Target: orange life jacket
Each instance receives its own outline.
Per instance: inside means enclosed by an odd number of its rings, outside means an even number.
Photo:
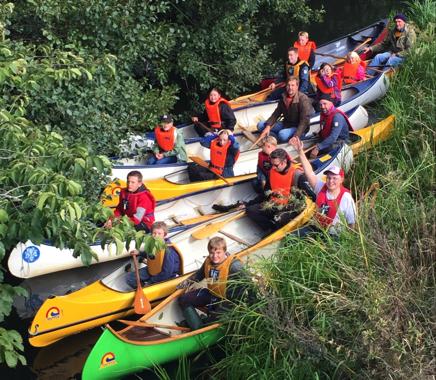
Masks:
[[[286,74],[288,79],[290,76],[294,76],[298,78],[299,78],[299,74],[300,70],[302,64],[306,64],[308,67],[309,65],[306,61],[302,60],[300,60],[294,65],[290,64],[287,60],[286,65]],[[290,71],[290,70],[292,68],[293,70],[292,75]]]
[[[160,273],[161,273],[165,256],[166,252],[166,250],[164,249],[158,252],[157,252],[154,258],[148,257],[147,260],[147,272],[152,276],[154,276]]]
[[[327,187],[325,184],[320,191],[317,196],[316,203],[318,210],[315,217],[318,222],[322,227],[326,228],[331,225],[337,213],[342,197],[346,192],[350,192],[349,190],[342,186],[341,187],[339,195],[335,199],[331,200],[327,199]]]
[[[349,84],[354,83],[357,81],[356,77],[359,66],[361,66],[365,69],[367,64],[363,61],[360,62],[351,64],[353,63],[345,62],[345,63],[343,67],[343,73],[342,75],[344,83]]]
[[[289,201],[289,197],[295,171],[295,167],[291,164],[290,168],[288,169],[287,173],[283,174],[278,172],[273,166],[270,171],[269,178],[272,194],[270,198],[274,203],[281,205],[286,205]]]
[[[314,41],[308,41],[304,46],[299,43],[299,41],[295,41],[297,42],[294,42],[294,47],[298,49],[298,55],[300,59],[304,61],[308,61],[312,50],[315,51],[316,49],[316,45]]]
[[[206,99],[205,104],[205,109],[208,116],[208,122],[212,128],[218,129],[222,128],[220,111],[220,107],[219,107],[221,103],[224,103],[230,106],[230,104],[226,99],[222,98],[220,98],[217,102],[213,103],[210,102],[209,99]]]
[[[208,288],[210,292],[220,297],[221,298],[225,298],[226,294],[227,281],[230,269],[231,263],[235,257],[233,255],[229,255],[221,264],[216,265],[212,264],[209,258],[210,257],[206,258],[204,265],[204,275],[207,280]]]
[[[175,143],[175,133],[176,129],[173,125],[168,131],[163,130],[160,126],[158,126],[154,129],[156,140],[156,141],[161,151],[167,152],[173,150]]]
[[[318,74],[315,78],[317,89],[323,93],[328,94],[333,98],[335,98],[334,87],[330,87],[326,86],[324,82]],[[340,90],[342,86],[342,82],[340,77],[338,73],[337,74],[336,72],[331,75],[337,77],[337,82]]]
[[[225,145],[221,146],[218,143],[218,138],[216,138],[210,142],[210,166],[211,170],[217,174],[222,174],[225,166],[227,155],[228,150],[232,143],[231,143],[230,139]],[[238,153],[235,158],[235,163],[239,155]]]

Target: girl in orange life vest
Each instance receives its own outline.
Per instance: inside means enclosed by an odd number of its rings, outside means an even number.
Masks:
[[[309,63],[310,68],[313,68],[315,61],[315,55],[316,45],[314,41],[310,41],[308,32],[303,31],[298,32],[298,41],[294,42],[294,47],[298,49],[298,55],[301,61],[305,61]]]
[[[206,278],[208,287],[185,292],[178,300],[188,325],[193,330],[200,328],[203,324],[195,308],[201,306],[207,306],[210,313],[212,313],[210,321],[216,316],[226,310],[230,305],[221,301],[224,299],[231,301],[241,299],[244,289],[240,286],[234,285],[229,287],[227,283],[228,279],[234,280],[243,275],[243,266],[240,260],[230,255],[227,251],[226,241],[220,237],[213,237],[209,242],[207,247],[209,254],[205,261],[199,270],[189,278],[177,286],[177,288],[186,288],[193,282],[199,282]]]
[[[341,95],[342,81],[338,72],[333,72],[333,67],[329,64],[324,62],[320,66],[317,76],[316,75],[315,80],[317,87],[317,100],[319,100],[322,94],[329,94],[332,99],[334,105],[339,107],[341,100]],[[320,110],[316,109],[318,111]]]
[[[346,61],[343,67],[338,70],[339,74],[343,80],[344,84],[351,84],[365,79],[366,63],[360,59],[359,55],[355,52],[349,52],[346,57]]]
[[[348,189],[344,188],[343,184],[344,178],[344,173],[341,168],[334,166],[325,171],[326,177],[326,183],[317,178],[303,150],[303,144],[298,137],[291,138],[291,144],[297,151],[306,176],[310,184],[317,196],[316,201],[318,209],[318,213],[316,218],[317,224],[304,227],[295,233],[296,236],[305,236],[309,234],[319,232],[323,229],[327,229],[330,234],[335,235],[340,231],[341,225],[341,218],[344,218],[348,227],[353,228],[356,222],[356,209],[354,201]]]
[[[210,169],[202,167],[191,162],[188,166],[189,179],[193,182],[218,178],[215,173],[222,175],[224,177],[233,177],[234,175],[233,167],[236,162],[239,155],[239,144],[235,139],[231,130],[222,130],[217,133],[208,133],[200,142],[201,145],[210,149]]]
[[[278,148],[270,154],[271,168],[266,185],[263,199],[258,199],[256,204],[248,203],[246,211],[248,216],[255,222],[266,229],[275,230],[283,226],[295,217],[301,210],[303,198],[301,193],[290,194],[292,187],[296,187],[302,185],[302,190],[307,191],[312,196],[310,187],[304,186],[305,178],[301,170],[297,170],[291,160],[288,154],[284,149]]]
[[[148,158],[146,162],[147,165],[163,164],[167,164],[179,162],[187,162],[187,154],[184,139],[182,132],[177,130],[177,129],[173,124],[173,119],[171,115],[163,115],[160,120],[161,125],[156,127],[154,131],[155,135],[155,142],[152,148],[153,155]]]
[[[179,256],[173,247],[167,245],[166,248],[152,256],[145,252],[140,252],[135,249],[130,252],[131,255],[140,255],[142,261],[146,260],[147,266],[139,270],[140,279],[143,285],[153,284],[173,278],[180,274],[180,260]],[[168,228],[165,222],[156,222],[152,225],[151,234],[154,238],[164,241],[168,233]],[[136,289],[137,285],[135,272],[129,272],[126,278],[126,282],[132,289]]]
[[[202,116],[199,118],[195,116],[191,118],[192,122],[195,123],[195,129],[200,136],[204,136],[207,131],[196,123],[200,121],[207,124],[207,126],[215,130],[226,129],[233,131],[236,123],[236,118],[232,109],[227,100],[223,98],[220,90],[216,88],[212,88],[209,92],[208,97],[205,102],[205,110]]]

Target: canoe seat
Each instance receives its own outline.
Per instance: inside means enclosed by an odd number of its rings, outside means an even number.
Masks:
[[[172,335],[153,328],[134,327],[127,330],[121,334],[125,338],[132,341],[150,341],[169,338],[168,337]]]

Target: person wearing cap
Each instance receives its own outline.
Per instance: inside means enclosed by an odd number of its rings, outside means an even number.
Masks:
[[[224,129],[219,131],[218,133],[208,133],[201,139],[200,144],[205,147],[210,149],[210,160],[209,169],[193,163],[188,164],[188,172],[190,181],[193,182],[219,178],[216,174],[226,177],[233,177],[234,175],[233,167],[239,156],[239,144],[234,137],[232,131]]]
[[[317,88],[317,94],[316,98],[319,101],[323,95],[328,95],[331,100],[335,106],[339,106],[341,102],[341,96],[342,80],[340,76],[339,72],[335,72],[333,66],[325,62],[321,64],[317,74],[315,80]],[[319,106],[319,102],[317,106]],[[319,109],[316,110],[319,111]]]
[[[148,165],[163,164],[167,164],[179,162],[187,162],[187,154],[183,134],[174,125],[172,116],[166,114],[161,117],[159,125],[154,129],[155,137],[155,142],[152,148],[152,155],[147,159],[146,164]]]
[[[376,54],[373,60],[371,61],[369,66],[377,67],[382,69],[386,66],[393,67],[399,66],[404,60],[408,52],[413,46],[416,40],[416,34],[413,26],[409,23],[407,23],[407,19],[405,15],[401,13],[399,13],[394,16],[393,20],[395,23],[395,27],[389,31],[386,37],[382,42],[370,47],[364,48],[363,53],[369,53]],[[377,73],[373,70],[368,69],[368,74],[373,75]]]
[[[212,88],[209,92],[208,97],[205,102],[205,110],[203,114],[200,118],[196,116],[192,117],[191,119],[194,124],[194,128],[200,136],[204,136],[208,132],[199,122],[207,124],[206,126],[216,131],[223,129],[227,129],[233,131],[236,124],[236,118],[228,100],[223,97],[221,91],[216,88]]]
[[[261,133],[261,138],[271,134],[277,138],[279,142],[288,142],[290,138],[294,135],[301,137],[305,135],[308,131],[310,126],[310,117],[313,112],[312,102],[309,97],[298,90],[299,84],[299,78],[292,76],[286,80],[286,89],[278,103],[276,108],[270,117],[265,121],[260,121],[257,126],[258,129]],[[278,121],[278,119],[283,116],[283,121]]]
[[[330,234],[335,235],[340,231],[341,219],[344,218],[349,228],[354,228],[356,221],[356,206],[349,190],[343,186],[344,178],[344,170],[337,166],[333,166],[324,172],[326,176],[326,183],[319,179],[314,172],[311,165],[304,152],[303,144],[299,138],[295,137],[291,140],[291,144],[297,151],[305,174],[310,185],[314,190],[316,197],[317,212],[315,217],[317,224],[306,226],[296,232],[295,235],[303,237],[308,234],[321,231],[327,229]]]
[[[345,143],[349,143],[350,137],[349,132],[354,130],[346,114],[341,110],[335,107],[329,95],[327,94],[322,94],[319,104],[321,109],[320,118],[320,128],[319,136],[321,141],[315,145],[310,154],[311,158],[314,158],[321,154],[327,153],[333,149]]]
[[[268,96],[268,100],[275,100],[280,98],[284,91],[282,87],[276,90],[275,91],[276,84],[284,81],[292,76],[299,78],[299,91],[307,95],[311,92],[313,92],[310,82],[310,67],[307,61],[303,60],[299,58],[299,53],[298,48],[292,47],[288,49],[288,59],[285,64],[284,74],[276,79],[276,81],[270,84],[269,88],[274,91]]]
[[[247,214],[254,222],[268,230],[275,230],[286,224],[301,212],[301,206],[303,203],[302,193],[293,191],[293,188],[299,188],[314,199],[315,195],[309,185],[306,177],[302,171],[292,161],[287,152],[281,148],[277,148],[270,155],[270,159],[271,167],[269,171],[264,191],[263,197],[258,197],[252,203],[251,201],[246,204],[246,210]]]

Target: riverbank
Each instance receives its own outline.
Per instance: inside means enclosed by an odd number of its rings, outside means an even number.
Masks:
[[[395,135],[391,140],[358,158],[348,182],[359,201],[359,223],[355,231],[346,231],[338,241],[327,238],[305,241],[289,238],[279,253],[272,259],[262,263],[260,280],[257,288],[262,300],[250,308],[239,306],[229,318],[232,333],[225,344],[226,358],[217,363],[212,370],[217,378],[245,379],[250,378],[341,378],[396,378],[425,379],[434,375],[434,349],[436,343],[432,328],[434,324],[435,256],[434,183],[435,153],[434,144],[434,118],[436,114],[436,74],[434,70],[435,52],[436,1],[411,4],[410,13],[418,28],[418,43],[409,56],[407,62],[395,76],[388,94],[381,104],[387,114],[395,114],[397,118]],[[363,196],[375,182],[379,185],[379,191]]]

